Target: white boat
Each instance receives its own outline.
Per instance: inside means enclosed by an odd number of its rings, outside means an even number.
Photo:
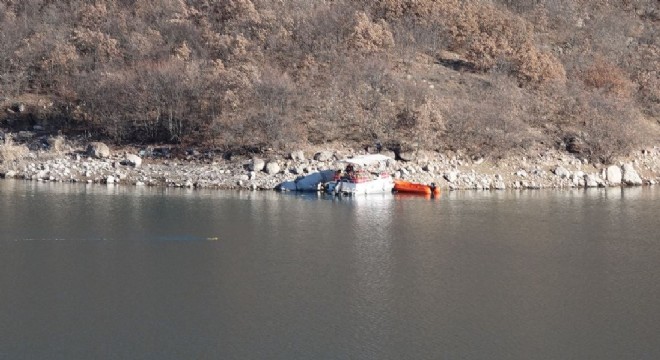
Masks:
[[[384,170],[386,162],[393,160],[386,156],[377,154],[359,156],[341,161],[347,165],[344,170],[338,170],[332,181],[326,182],[323,186],[326,192],[336,194],[350,195],[363,194],[382,193],[391,192],[394,186],[393,178],[388,172]]]

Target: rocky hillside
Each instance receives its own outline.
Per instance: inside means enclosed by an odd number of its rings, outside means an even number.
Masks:
[[[109,0],[0,0],[0,128],[76,136],[125,144],[166,143],[255,153],[268,149],[290,149],[339,142],[358,147],[379,142],[393,150],[461,151],[476,157],[498,157],[539,148],[571,152],[594,161],[607,162],[629,151],[657,143],[660,112],[660,6],[657,0],[541,0],[537,1],[507,0],[336,0],[320,1],[298,0],[163,0],[141,1]]]

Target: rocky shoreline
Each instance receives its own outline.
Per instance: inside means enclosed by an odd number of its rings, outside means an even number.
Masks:
[[[196,188],[260,190],[295,190],[296,179],[342,167],[340,160],[365,153],[372,149],[357,150],[339,145],[323,149],[303,149],[285,153],[268,151],[258,156],[235,155],[191,150],[175,155],[178,149],[169,147],[122,148],[112,149],[99,141],[80,145],[61,138],[50,137],[31,142],[15,144],[9,134],[4,134],[3,142],[0,146],[0,177],[38,181],[88,183],[113,185],[118,184]],[[440,153],[424,151],[413,153],[396,153],[385,150],[380,153],[392,157],[385,167],[394,177],[427,184],[433,182],[443,190],[494,190],[519,189],[576,188],[654,185],[660,182],[660,147],[652,147],[620,159],[613,165],[593,164],[573,154],[554,150],[539,150],[494,161],[482,158],[474,159],[454,153]]]

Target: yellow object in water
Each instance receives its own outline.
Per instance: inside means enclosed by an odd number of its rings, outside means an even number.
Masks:
[[[217,237],[210,237],[206,239],[210,241],[216,241],[220,239]]]

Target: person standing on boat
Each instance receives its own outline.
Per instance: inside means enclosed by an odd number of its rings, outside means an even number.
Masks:
[[[345,169],[348,176],[353,176],[355,171],[353,166],[354,165],[349,163],[346,167],[346,169]]]

